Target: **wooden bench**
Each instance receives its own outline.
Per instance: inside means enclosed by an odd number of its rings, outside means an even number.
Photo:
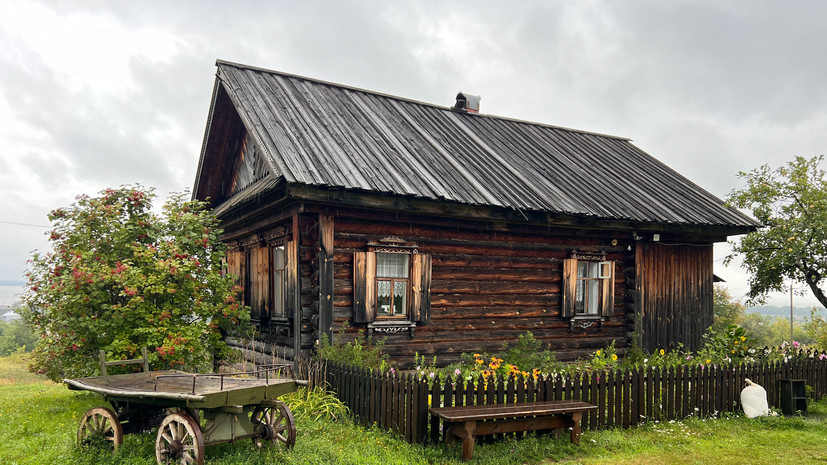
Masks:
[[[578,445],[581,433],[580,423],[584,412],[596,410],[596,406],[584,402],[568,401],[548,401],[501,405],[480,405],[430,408],[429,413],[443,420],[446,445],[452,443],[455,438],[462,439],[462,460],[471,460],[476,436],[524,431],[549,430],[566,427],[571,428],[570,441]]]

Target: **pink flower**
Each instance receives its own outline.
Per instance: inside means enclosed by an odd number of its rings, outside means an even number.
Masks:
[[[793,347],[797,349],[800,345],[798,341],[793,341]]]
[[[454,373],[457,377],[458,376],[461,374],[461,371],[458,367],[457,369],[455,369]],[[822,357],[823,357],[827,358],[827,356],[822,355]]]

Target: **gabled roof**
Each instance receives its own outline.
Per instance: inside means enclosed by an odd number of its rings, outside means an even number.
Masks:
[[[756,227],[756,222],[644,152],[624,138],[482,114],[460,112],[444,107],[298,76],[219,60],[212,106],[194,190],[195,198],[220,198],[218,177],[229,165],[218,156],[219,150],[209,147],[217,114],[233,110],[255,141],[271,173],[224,203],[236,204],[253,192],[257,195],[281,182],[337,188],[387,195],[394,195],[605,219],[650,223],[727,226],[739,229]]]

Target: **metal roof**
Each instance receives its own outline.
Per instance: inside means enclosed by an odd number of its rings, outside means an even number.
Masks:
[[[460,112],[444,107],[298,76],[218,60],[217,78],[231,99],[247,129],[251,132],[264,152],[273,177],[283,177],[286,182],[342,188],[463,203],[620,220],[658,223],[755,227],[757,223],[643,151],[624,138],[482,114]],[[263,185],[273,185],[273,179],[257,185],[259,192]]]

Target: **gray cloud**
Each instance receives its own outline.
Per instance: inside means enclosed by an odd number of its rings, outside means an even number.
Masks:
[[[103,23],[97,43],[118,43],[111,27],[136,35],[126,47],[68,51],[75,62],[114,68],[104,85],[68,73],[48,50],[69,37],[44,37],[36,27],[12,28],[39,17],[0,18],[0,122],[0,160],[7,172],[0,172],[0,220],[42,223],[49,209],[70,203],[77,192],[94,193],[107,186],[138,182],[157,187],[160,195],[192,186],[214,79],[214,59],[221,58],[450,106],[456,90],[482,94],[482,112],[632,137],[637,145],[721,197],[741,183],[734,175],[764,163],[780,165],[793,156],[823,153],[827,126],[827,62],[821,53],[827,34],[821,23],[827,14],[827,4],[815,1],[788,3],[769,1],[678,1],[498,2],[491,0],[468,3],[438,1],[412,2],[347,1],[343,2],[247,1],[115,2],[100,0],[43,2],[62,25],[80,19]],[[45,248],[45,240],[19,228],[2,228],[0,279],[17,279],[32,247]],[[117,71],[126,57],[126,75]]]

